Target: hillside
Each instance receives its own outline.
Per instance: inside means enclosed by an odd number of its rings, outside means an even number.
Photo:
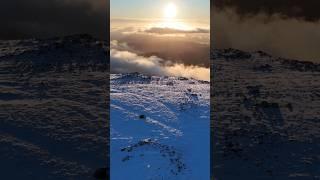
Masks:
[[[211,130],[212,134],[212,160],[214,164],[212,170],[215,178],[219,180],[250,179],[320,179],[320,145],[319,141],[320,135],[320,65],[314,63],[273,57],[263,52],[245,52],[233,49],[213,50],[211,55],[212,63],[212,114]]]
[[[94,179],[94,173],[101,168],[106,168],[108,164],[108,123],[107,119],[108,115],[106,93],[108,93],[108,74],[107,59],[101,43],[86,35],[79,35],[66,37],[42,40],[32,39],[26,40],[0,41],[0,153],[1,179]]]
[[[209,171],[210,159],[209,152],[210,147],[209,134],[210,116],[209,99],[210,89],[209,82],[201,81],[178,77],[169,77],[147,76],[136,73],[131,74],[111,74],[111,152],[110,156],[111,160],[111,179],[163,179],[174,180],[179,179],[183,180],[206,179],[210,179]]]

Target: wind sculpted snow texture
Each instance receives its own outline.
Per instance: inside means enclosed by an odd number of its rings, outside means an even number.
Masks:
[[[97,169],[107,167],[108,141],[108,132],[106,96],[108,76],[107,72],[105,51],[99,42],[86,35],[80,35],[61,38],[56,38],[44,40],[38,40],[34,39],[28,40],[0,41],[0,166],[0,179],[46,179],[50,180],[77,179],[93,180]]]
[[[277,180],[299,180],[320,179],[320,78],[320,64],[273,57],[263,52],[254,52],[250,53],[232,49],[212,50],[212,79],[213,83],[212,112],[212,168],[215,179],[220,180],[250,179]]]
[[[210,139],[210,112],[209,103],[210,89],[209,82],[177,77],[169,77],[147,76],[136,73],[130,74],[112,74],[111,77],[111,145],[111,179],[123,179],[156,180],[160,179],[173,180],[196,180],[194,179],[208,180],[210,176]]]

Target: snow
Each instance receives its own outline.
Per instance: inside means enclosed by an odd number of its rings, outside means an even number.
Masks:
[[[96,169],[108,167],[108,129],[106,96],[108,75],[104,70],[106,70],[105,64],[106,60],[104,50],[95,40],[85,36],[68,37],[43,40],[26,40],[0,41],[0,159],[1,179],[8,179],[92,179]]]
[[[0,161],[1,177],[8,179],[94,179],[94,175],[109,168],[109,141],[108,104],[106,94],[108,90],[108,66],[105,55],[106,47],[102,48],[102,43],[83,35],[42,40],[34,39],[26,40],[4,41],[0,42],[0,143]],[[159,178],[168,179],[209,179],[209,83],[192,79],[168,77],[149,77],[138,74],[113,74],[111,78],[111,147],[112,179],[132,178],[141,179],[155,179]]]
[[[210,178],[210,127],[210,123],[209,119],[210,115],[210,88],[209,83],[192,79],[188,79],[175,77],[167,77],[147,76],[137,73],[131,74],[111,74],[111,152],[110,156],[111,160],[111,179],[182,179],[186,180],[200,179],[205,180]]]
[[[251,179],[320,179],[320,158],[319,154],[320,148],[320,98],[319,94],[320,86],[320,65],[313,63],[274,57],[262,52],[244,52],[234,49],[212,50],[212,79],[213,84],[212,91],[212,136],[211,140],[212,146],[211,156],[213,164],[212,171],[214,178],[218,180]]]
[[[210,141],[212,144],[211,155],[212,165],[211,171],[215,179],[231,180],[240,179],[319,179],[320,175],[320,118],[320,64],[273,57],[262,52],[244,52],[232,49],[212,51],[212,76],[211,137],[209,139],[210,89],[208,82],[176,77],[145,76],[140,74],[111,74],[111,100],[111,175],[112,179],[209,179]],[[1,178],[8,179],[91,179],[98,168],[108,168],[109,140],[107,93],[108,93],[108,78],[105,49],[101,48],[101,43],[86,36],[76,36],[43,40],[32,39],[28,40],[0,41],[0,160]]]

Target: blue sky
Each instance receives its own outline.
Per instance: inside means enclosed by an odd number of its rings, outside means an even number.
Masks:
[[[177,14],[177,18],[188,19],[188,18],[197,19],[197,18],[208,19],[210,18],[210,0],[111,0],[110,3],[111,11],[110,9],[111,18],[146,18],[150,19],[155,18],[163,18],[163,10],[166,5],[172,2],[172,3],[176,4],[178,12]]]

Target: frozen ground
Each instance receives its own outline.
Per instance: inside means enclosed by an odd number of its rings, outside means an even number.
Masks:
[[[209,122],[210,110],[209,106],[210,87],[208,82],[200,81],[192,79],[168,77],[145,76],[137,73],[132,74],[111,74],[111,126],[111,152],[110,156],[111,162],[111,179],[116,180],[129,179],[164,180],[208,180],[210,176],[210,172],[209,168],[210,160],[209,152],[210,146],[210,134]]]
[[[1,179],[50,179],[54,180],[61,179],[94,179],[94,174],[97,169],[107,167],[108,161],[108,126],[107,117],[108,113],[106,99],[108,77],[105,52],[100,43],[86,35],[42,40],[0,41],[0,170]]]
[[[108,111],[107,101],[108,79],[106,57],[100,43],[86,36],[75,36],[46,40],[0,41],[0,166],[2,179],[92,179],[95,171],[108,165]],[[308,180],[320,179],[320,118],[320,65],[305,62],[275,58],[261,52],[248,53],[230,49],[213,51],[212,104],[212,172],[217,180],[250,179],[279,179]],[[205,82],[181,78],[157,77],[148,77],[137,74],[113,74],[111,78],[111,124],[112,163],[111,176],[129,179],[145,177],[149,179],[204,179],[208,178],[209,148],[208,126],[209,108],[209,85]]]
[[[273,57],[261,52],[248,53],[232,49],[212,51],[212,110],[212,152],[213,172],[215,179],[220,180],[251,179],[258,180],[262,179],[271,180],[309,180],[320,179],[320,65],[307,62],[289,60]]]

